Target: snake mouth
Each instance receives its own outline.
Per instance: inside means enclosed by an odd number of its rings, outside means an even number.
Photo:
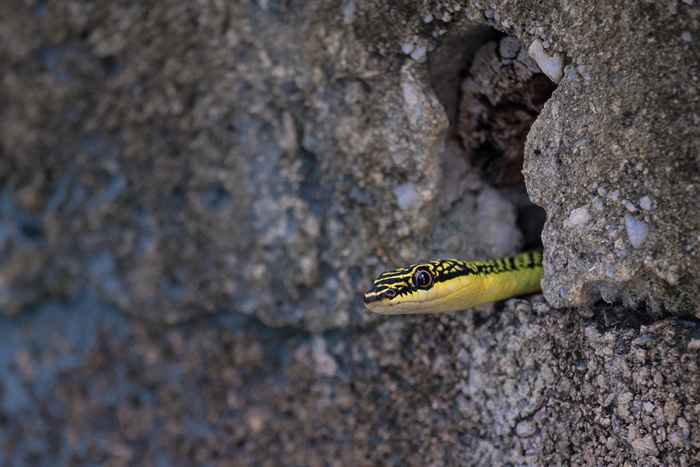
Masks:
[[[398,303],[380,303],[376,301],[374,302],[366,303],[366,309],[373,313],[388,315],[417,314],[426,313],[426,302],[418,301],[405,301]],[[431,306],[427,305],[427,309]]]
[[[383,294],[384,293],[373,292],[371,291],[364,294],[363,299],[365,305],[368,305],[379,301],[385,298]]]
[[[425,313],[426,306],[428,309],[434,300],[422,298],[410,299],[404,298],[400,301],[393,302],[385,296],[382,292],[374,293],[368,292],[364,297],[364,301],[366,309],[371,312],[381,314],[402,314]]]

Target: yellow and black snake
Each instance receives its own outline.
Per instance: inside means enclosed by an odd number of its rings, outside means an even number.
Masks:
[[[384,314],[405,314],[438,313],[462,310],[478,305],[536,292],[541,290],[540,282],[543,275],[542,256],[541,252],[534,251],[494,260],[468,260],[446,259],[411,265],[407,267],[382,273],[374,281],[371,288],[364,296],[364,301],[369,311]]]

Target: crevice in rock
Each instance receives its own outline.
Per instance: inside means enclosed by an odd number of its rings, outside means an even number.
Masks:
[[[674,326],[683,327],[700,332],[700,320],[690,315],[680,317],[670,313],[658,313],[651,309],[650,305],[646,302],[641,302],[635,306],[618,302],[610,303],[600,300],[591,305],[590,308],[592,315],[590,319],[595,323],[597,329],[602,332],[617,329],[634,329],[639,331],[642,326],[650,326],[656,323],[668,320],[672,320]]]
[[[598,330],[602,332],[612,329],[622,329],[626,328],[639,330],[643,326],[647,326],[652,324],[656,321],[643,304],[635,308],[624,307],[619,304],[609,304],[602,300],[597,302],[591,307],[594,313],[593,319]]]
[[[523,236],[523,249],[542,248],[541,234],[545,218],[544,210],[531,202],[527,194],[522,173],[524,146],[529,129],[556,86],[528,55],[527,48],[516,39],[484,26],[476,25],[452,37],[448,37],[429,57],[431,85],[446,111],[450,122],[450,128],[447,135],[448,143],[459,145],[470,170],[478,173],[480,178],[495,188],[514,205],[517,211],[517,224]]]

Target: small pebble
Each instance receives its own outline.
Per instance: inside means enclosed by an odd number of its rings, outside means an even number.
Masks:
[[[412,53],[416,45],[410,42],[406,42],[401,45],[401,49],[404,54],[409,55]]]
[[[416,186],[412,183],[407,183],[396,186],[393,191],[397,199],[397,203],[401,209],[405,210],[416,205],[419,201],[419,197]]]
[[[545,51],[542,43],[539,39],[535,39],[530,46],[528,50],[529,55],[533,58],[540,68],[542,72],[548,76],[553,82],[557,83],[563,78],[563,61],[560,54],[549,55]]]
[[[417,46],[410,55],[413,60],[420,62],[425,58],[426,54],[426,50],[427,50],[425,46]]]
[[[534,435],[536,432],[536,428],[533,424],[529,422],[524,420],[519,422],[516,426],[516,434],[520,437],[528,437]]]
[[[594,209],[598,211],[602,211],[604,207],[603,203],[601,199],[597,197],[596,196],[593,200],[592,204]]]
[[[565,69],[565,75],[567,80],[572,81],[577,81],[580,75],[579,75],[575,66],[567,66]]]
[[[584,206],[584,207],[573,209],[565,223],[568,226],[582,226],[589,222],[591,218],[588,208]]]
[[[656,446],[653,436],[649,434],[643,437],[632,437],[629,441],[634,451],[638,456],[649,455],[655,456],[658,452],[658,448]]]
[[[349,24],[352,22],[355,12],[356,6],[354,0],[347,0],[343,2],[342,10],[343,14],[343,19],[345,24]]]
[[[648,232],[648,225],[645,223],[638,220],[633,216],[627,213],[624,218],[627,235],[630,242],[634,248],[639,248],[644,242],[647,236]]]
[[[633,213],[637,211],[637,208],[631,202],[627,200],[623,200],[622,203],[628,211]]]
[[[650,210],[652,206],[652,204],[651,200],[649,196],[642,196],[644,197],[640,198],[639,203],[640,207],[644,210]]]

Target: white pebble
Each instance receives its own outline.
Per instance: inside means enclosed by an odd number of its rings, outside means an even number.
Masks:
[[[427,50],[425,46],[417,46],[410,55],[413,60],[420,62],[422,62],[426,55],[426,50]]]
[[[635,205],[626,199],[622,201],[623,206],[628,210],[628,211],[633,213],[637,211],[637,208],[634,206]]]
[[[401,209],[407,209],[413,207],[418,203],[419,199],[419,195],[416,186],[412,183],[407,183],[396,186],[393,191],[397,199],[397,203]]]
[[[652,202],[649,196],[642,196],[644,197],[640,198],[639,203],[640,207],[644,210],[650,210],[652,206]]]
[[[638,220],[633,216],[629,214],[626,214],[624,219],[628,238],[630,242],[634,248],[639,248],[644,242],[647,236],[648,232],[648,225],[645,223]]]
[[[687,350],[690,351],[700,351],[700,338],[694,338],[689,341],[687,345]]]
[[[519,422],[516,426],[516,434],[520,437],[528,437],[534,435],[536,432],[536,428],[533,424],[528,421],[523,421]]]
[[[568,65],[565,69],[565,71],[566,79],[570,81],[577,81],[580,75],[579,75],[575,66]]]
[[[619,198],[620,194],[618,190],[612,191],[614,192],[609,193],[608,198],[613,201],[617,201]]]
[[[409,55],[412,53],[415,47],[415,44],[411,42],[405,42],[401,45],[401,49],[404,54]]]
[[[575,209],[571,211],[570,215],[565,222],[565,226],[566,225],[570,227],[578,226],[582,226],[589,222],[591,218],[590,214],[587,207],[581,207]]]
[[[349,24],[352,22],[355,12],[356,7],[354,0],[344,0],[342,8],[343,16],[343,20],[345,24]]]
[[[530,46],[528,50],[529,55],[534,59],[544,74],[546,74],[553,82],[558,83],[563,76],[563,61],[560,54],[550,55],[545,52],[542,42],[539,39],[535,39]]]
[[[432,22],[434,18],[433,18],[432,14],[429,14],[423,17],[423,22],[427,24],[431,23]]]

